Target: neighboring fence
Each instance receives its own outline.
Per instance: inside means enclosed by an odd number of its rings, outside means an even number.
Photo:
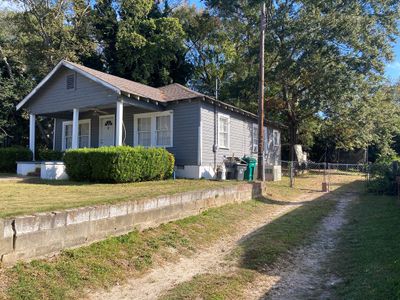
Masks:
[[[314,162],[300,163],[296,161],[281,161],[282,175],[289,177],[289,186],[294,187],[296,183],[296,179],[300,177],[311,176],[315,177],[315,182],[321,187],[324,182],[329,186],[341,183],[344,176],[356,176],[368,179],[369,177],[369,164],[354,164],[332,163],[318,163]]]

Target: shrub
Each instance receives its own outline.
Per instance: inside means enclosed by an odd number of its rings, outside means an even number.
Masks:
[[[391,158],[384,158],[378,159],[375,163],[370,166],[370,181],[368,187],[368,191],[371,192],[381,194],[396,194],[396,176],[400,176],[399,163],[400,159],[396,157]]]
[[[147,148],[139,147],[119,146],[117,147],[112,147],[90,148],[71,150],[66,151],[63,159],[65,163],[67,173],[72,180],[81,181],[106,182],[114,182],[119,183],[167,179],[172,176],[174,165],[174,156],[166,150],[162,148]]]
[[[16,162],[19,161],[31,161],[32,159],[32,153],[29,149],[21,147],[9,147],[7,148],[0,148],[0,172],[10,172],[15,173],[16,171]]]
[[[42,149],[38,149],[36,157],[37,160],[44,161],[61,161],[63,157],[64,153],[62,152],[44,148]]]

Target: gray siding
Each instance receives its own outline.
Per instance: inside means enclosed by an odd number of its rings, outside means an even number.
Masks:
[[[187,102],[169,105],[166,109],[174,111],[173,123],[173,148],[168,148],[169,151],[174,154],[177,165],[198,165],[198,135],[200,123],[200,102],[195,101],[193,102]]]
[[[66,76],[75,72],[63,67],[30,99],[26,106],[30,112],[37,114],[51,113],[65,111],[70,111],[74,108],[82,108],[95,107],[102,105],[113,103],[118,99],[118,95],[114,92],[98,83],[76,73],[76,84],[75,89],[67,90],[66,87]]]
[[[215,128],[214,106],[208,103],[202,103],[201,106],[202,137],[202,165],[210,166],[214,167],[214,162],[217,166],[222,163],[225,157],[233,156],[237,157],[250,156],[256,157],[258,155],[252,152],[252,138],[253,124],[257,124],[255,119],[230,111],[228,111],[217,106],[216,113],[222,113],[230,116],[230,145],[229,149],[218,149],[215,154],[213,150],[213,145],[218,142],[214,140]],[[270,164],[279,164],[280,160],[280,146],[276,147],[272,147],[272,128],[267,127],[268,139],[270,145],[269,150],[266,155],[267,163]]]
[[[124,109],[124,114],[123,118],[125,129],[123,133],[123,140],[125,144],[133,146],[133,115],[137,113],[143,113],[148,111],[130,106],[126,106]],[[99,147],[99,118],[101,115],[95,114],[92,112],[84,112],[79,114],[79,119],[91,119],[91,147]],[[72,121],[72,119],[57,119],[56,124],[56,141],[55,139],[56,150],[61,151],[62,147],[62,123],[65,121]],[[102,109],[102,115],[107,115],[105,114],[115,115],[115,109]]]
[[[173,148],[166,148],[176,157],[176,164],[181,165],[198,165],[198,129],[200,122],[200,107],[199,102],[174,104],[169,106],[167,110],[174,110],[173,121]],[[123,116],[126,132],[123,137],[124,143],[127,145],[133,146],[134,142],[134,114],[149,112],[147,111],[130,106],[125,106],[124,109],[124,116]],[[98,147],[99,143],[99,116],[95,115],[91,112],[80,113],[79,119],[91,119],[91,147]],[[61,151],[62,147],[62,121],[71,121],[64,119],[57,119],[56,124],[56,139],[55,144],[57,150]],[[115,109],[104,109],[103,111],[108,114],[115,114]]]

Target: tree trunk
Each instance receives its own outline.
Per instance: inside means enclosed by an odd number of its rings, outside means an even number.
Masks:
[[[50,144],[51,142],[49,138],[48,139],[47,134],[45,130],[39,120],[36,123],[38,128],[45,143],[46,147],[46,148],[50,148]]]

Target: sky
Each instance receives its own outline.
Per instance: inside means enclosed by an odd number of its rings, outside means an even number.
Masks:
[[[386,64],[385,73],[388,79],[392,82],[397,82],[400,78],[400,38],[398,38],[396,43],[394,45],[394,59],[393,61]],[[10,1],[4,0],[0,0],[0,9],[6,9],[4,8],[16,10],[17,8],[14,4],[10,4]],[[201,0],[188,0],[189,4],[194,4],[198,7],[204,7],[204,6]]]

